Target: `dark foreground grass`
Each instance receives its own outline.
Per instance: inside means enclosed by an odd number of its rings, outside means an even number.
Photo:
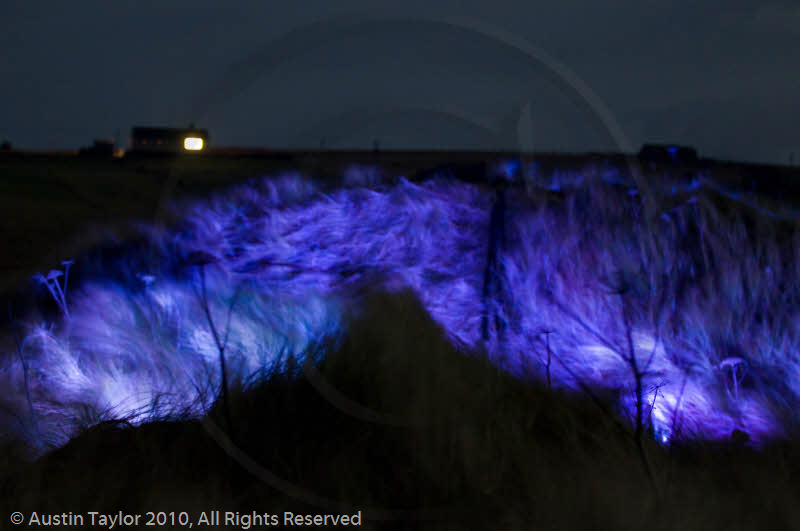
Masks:
[[[230,403],[232,426],[227,426],[220,404],[201,420],[154,422],[134,428],[121,423],[103,423],[86,430],[63,447],[29,464],[14,457],[13,448],[5,448],[0,503],[4,529],[12,512],[47,514],[186,512],[194,523],[203,511],[277,514],[282,526],[284,511],[306,514],[362,514],[363,529],[679,529],[683,530],[800,528],[800,447],[794,442],[775,443],[758,451],[734,443],[665,448],[648,439],[639,451],[625,422],[611,414],[613,399],[592,401],[512,378],[473,353],[458,352],[411,294],[368,295],[365,309],[333,351],[304,366],[290,363],[252,388],[233,390]]]

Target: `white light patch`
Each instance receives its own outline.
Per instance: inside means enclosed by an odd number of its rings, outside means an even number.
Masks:
[[[184,148],[187,150],[194,151],[203,150],[203,139],[196,137],[186,137],[184,140]]]

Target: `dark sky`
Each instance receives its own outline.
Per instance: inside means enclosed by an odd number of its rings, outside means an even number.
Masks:
[[[212,144],[278,147],[371,147],[375,137],[383,148],[494,148],[574,151],[616,150],[627,141],[636,148],[645,141],[690,143],[704,156],[785,164],[793,150],[800,159],[800,1],[745,2],[741,0],[649,3],[617,0],[601,3],[567,0],[546,4],[516,0],[403,2],[388,11],[374,11],[375,2],[320,1],[254,2],[169,1],[147,2],[48,2],[6,0],[0,4],[0,136],[28,149],[76,148],[98,137],[128,136],[131,125],[186,125],[191,121],[210,130]]]

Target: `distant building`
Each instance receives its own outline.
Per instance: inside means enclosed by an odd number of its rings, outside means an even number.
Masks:
[[[639,152],[638,156],[641,162],[669,165],[695,165],[699,161],[696,149],[692,147],[667,144],[644,144]]]
[[[208,130],[191,127],[184,128],[132,127],[130,152],[139,154],[150,153],[176,154],[186,152],[200,152],[208,148]]]
[[[79,155],[86,156],[113,157],[115,153],[114,147],[114,143],[112,140],[102,139],[95,139],[92,146],[84,147],[79,150]]]

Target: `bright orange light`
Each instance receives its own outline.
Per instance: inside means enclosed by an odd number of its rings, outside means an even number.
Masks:
[[[184,148],[187,150],[194,151],[203,150],[203,139],[196,137],[186,137],[184,140]]]

